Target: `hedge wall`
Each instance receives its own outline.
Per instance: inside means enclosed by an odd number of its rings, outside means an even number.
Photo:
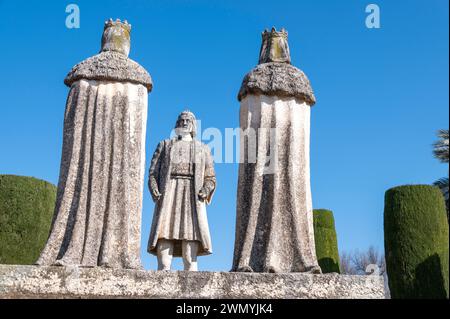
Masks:
[[[28,177],[9,175],[0,175],[0,263],[7,264],[33,264],[37,259],[47,240],[51,224],[56,197],[56,187],[49,183],[32,177]]]
[[[318,261],[323,273],[340,273],[340,266],[336,232],[334,219],[332,211],[323,209],[317,209],[313,211],[314,219],[314,228],[316,251]]]
[[[386,264],[390,291],[392,298],[448,298],[449,272],[449,232],[443,195],[438,188],[430,185],[409,185],[392,188],[386,192],[385,197],[384,223]]]

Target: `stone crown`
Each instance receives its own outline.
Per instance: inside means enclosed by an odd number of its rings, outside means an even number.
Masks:
[[[111,19],[105,22],[103,34],[102,39],[101,52],[108,51],[115,51],[128,56],[130,51],[130,39],[131,25],[125,20],[123,23],[119,18],[115,21]]]
[[[150,93],[152,89],[153,85],[150,74],[140,65],[128,57],[130,50],[131,39],[130,38],[131,25],[125,19],[123,22],[119,19],[115,20],[110,19],[105,22],[102,38],[100,53],[81,62],[74,66],[63,82],[70,87],[78,81],[83,79],[87,80],[106,81],[130,82],[144,85]]]
[[[277,31],[275,27],[272,27],[270,31],[269,32],[266,28],[262,33],[262,36],[263,40],[268,39],[274,37],[282,37],[286,39],[287,41],[288,36],[288,32],[283,28],[282,27],[280,31]]]
[[[105,21],[104,27],[104,31],[105,30],[111,27],[121,28],[130,33],[131,31],[131,24],[129,24],[127,20],[124,20],[123,23],[120,19],[116,19],[115,22],[111,17],[109,20]]]
[[[272,62],[291,63],[288,41],[288,33],[283,27],[279,32],[273,26],[270,32],[266,29],[262,34],[262,41],[259,59],[259,64]]]

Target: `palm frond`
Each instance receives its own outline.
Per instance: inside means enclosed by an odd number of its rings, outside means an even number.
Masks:
[[[449,163],[449,130],[439,130],[437,133],[439,140],[433,144],[434,149],[433,150],[434,156],[442,162],[445,163]]]
[[[449,197],[449,178],[447,177],[445,177],[440,179],[435,182],[434,183],[435,186],[439,187],[443,194],[446,200],[448,201]]]

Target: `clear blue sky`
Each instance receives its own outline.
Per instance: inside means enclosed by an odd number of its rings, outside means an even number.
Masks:
[[[126,19],[133,25],[131,57],[145,67],[154,78],[154,89],[149,98],[149,114],[147,130],[147,166],[158,141],[168,137],[178,113],[188,106],[201,119],[203,127],[234,128],[238,126],[239,103],[236,98],[243,76],[256,65],[261,41],[261,31],[272,26],[287,28],[293,64],[305,71],[310,79],[318,101],[312,110],[311,137],[311,171],[314,208],[331,208],[335,215],[340,250],[366,249],[371,244],[383,250],[383,219],[384,191],[393,186],[411,183],[430,183],[447,174],[447,167],[434,159],[431,152],[436,130],[448,127],[449,81],[448,0],[408,1],[373,1],[381,8],[381,29],[366,29],[365,24],[365,7],[371,1],[196,1],[192,0],[164,1],[18,1],[0,0],[0,107],[0,173],[34,176],[57,184],[61,153],[63,116],[68,89],[63,85],[63,79],[72,66],[98,52],[104,21],[110,17]],[[200,270],[230,270],[234,241],[237,164],[216,164],[218,190],[209,211],[214,255],[200,258]],[[156,269],[156,259],[145,252],[153,210],[149,192],[145,188],[143,213],[142,256],[146,268]],[[81,29],[67,29],[65,7],[71,3],[79,4],[81,12]],[[178,261],[174,265],[178,270],[182,263]]]

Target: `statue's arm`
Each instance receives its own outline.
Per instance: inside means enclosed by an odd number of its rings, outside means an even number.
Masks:
[[[216,179],[214,167],[214,164],[209,147],[205,146],[205,168],[204,181],[203,186],[200,192],[201,194],[202,199],[206,201],[208,204],[211,202],[212,196],[216,188]]]
[[[158,144],[158,145],[153,155],[151,162],[149,173],[149,178],[148,185],[153,201],[155,202],[159,200],[161,196],[159,189],[158,183],[160,174],[161,162],[161,155],[163,151],[164,147],[164,143],[163,141]]]

